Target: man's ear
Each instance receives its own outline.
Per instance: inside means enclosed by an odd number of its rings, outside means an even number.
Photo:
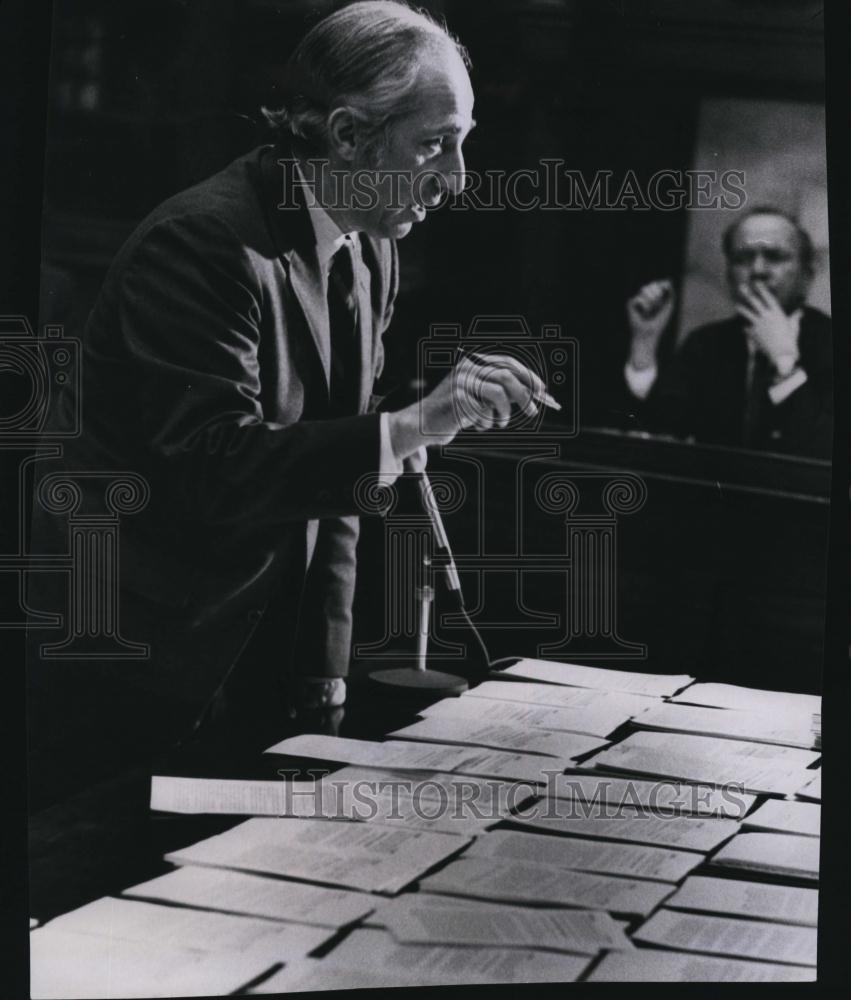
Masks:
[[[334,109],[329,115],[327,124],[329,143],[331,150],[342,159],[349,162],[355,160],[357,143],[357,127],[353,116],[350,110],[344,107]]]

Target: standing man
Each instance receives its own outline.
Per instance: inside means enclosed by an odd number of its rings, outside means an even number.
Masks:
[[[67,782],[72,758],[92,776],[184,735],[204,705],[212,731],[246,751],[278,737],[285,719],[295,713],[304,727],[317,724],[317,713],[343,704],[349,657],[358,524],[354,485],[370,472],[392,478],[408,466],[423,467],[427,445],[449,442],[463,426],[504,427],[516,408],[532,414],[545,390],[537,376],[509,359],[464,360],[426,397],[397,413],[371,413],[371,390],[382,366],[382,338],[390,321],[399,277],[395,243],[465,179],[461,144],[475,123],[465,50],[443,27],[398,2],[367,0],[343,8],[311,28],[289,60],[282,110],[268,115],[278,131],[276,144],[256,149],[208,180],[168,200],[141,223],[114,260],[85,332],[83,358],[83,435],[65,449],[66,472],[132,470],[146,478],[151,494],[146,510],[121,521],[120,629],[124,638],[150,646],[147,661],[49,661],[38,650],[57,633],[31,631],[30,688],[34,778],[61,761]],[[69,599],[49,573],[33,573],[32,608],[67,611]],[[33,532],[42,551],[61,548],[68,528],[36,505]]]
[[[698,328],[664,360],[660,342],[673,313],[675,298],[671,281],[656,281],[642,287],[626,305],[631,337],[625,379],[633,398],[642,401],[642,417],[651,427],[684,436],[691,435],[701,442],[829,458],[832,444],[832,352],[830,317],[805,303],[813,274],[813,250],[810,237],[794,218],[775,208],[761,207],[746,212],[724,233],[723,246],[735,316]]]

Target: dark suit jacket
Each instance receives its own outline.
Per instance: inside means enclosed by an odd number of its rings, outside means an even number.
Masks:
[[[696,328],[667,358],[661,353],[659,376],[647,400],[638,408],[644,424],[652,429],[684,436],[693,435],[699,442],[741,447],[744,443],[743,435],[746,399],[747,349],[743,322],[738,316]],[[761,449],[824,458],[830,458],[832,441],[832,351],[830,318],[815,308],[804,307],[800,329],[800,362],[808,377],[807,382],[778,405],[767,407],[756,447]]]
[[[396,244],[359,235],[363,267],[356,268],[360,354],[358,414],[329,419],[330,334],[322,320],[325,298],[309,215],[292,177],[292,163],[277,165],[288,151],[268,146],[254,150],[208,180],[166,201],[140,224],[114,260],[85,331],[83,353],[83,434],[67,445],[62,464],[40,464],[36,476],[56,471],[133,470],[149,482],[150,499],[145,511],[122,518],[120,530],[120,628],[124,638],[150,645],[150,660],[141,664],[46,664],[34,653],[43,693],[59,676],[99,677],[102,685],[112,684],[111,670],[155,700],[164,687],[192,712],[209,697],[247,643],[264,612],[280,624],[279,647],[305,674],[344,675],[348,665],[358,523],[354,487],[360,476],[379,470],[379,416],[369,411],[371,388],[383,364],[382,335],[390,320],[397,283]],[[33,535],[35,551],[60,550],[67,544],[67,522],[34,505]],[[33,573],[31,603],[37,610],[49,605],[56,574]],[[36,641],[57,640],[57,633],[40,632]],[[83,504],[103,507],[94,495]]]

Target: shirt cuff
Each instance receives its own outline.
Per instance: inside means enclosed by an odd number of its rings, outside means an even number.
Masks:
[[[379,481],[380,485],[387,486],[392,485],[403,470],[403,463],[394,453],[391,442],[389,426],[389,414],[383,411],[380,415],[380,444]]]
[[[624,376],[628,387],[632,394],[638,398],[643,400],[648,396],[657,376],[657,366],[654,364],[647,368],[639,370],[632,367],[628,361],[624,369]]]
[[[768,393],[771,400],[774,405],[778,405],[784,401],[807,381],[807,374],[802,369],[798,368],[785,378],[778,382],[768,388]]]

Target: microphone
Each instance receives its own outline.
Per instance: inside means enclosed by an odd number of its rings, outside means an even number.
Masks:
[[[461,585],[460,578],[439,508],[435,499],[432,485],[424,469],[417,474],[417,483],[422,505],[430,520],[435,548],[435,563],[443,569],[448,592],[451,596],[457,612],[461,615],[475,640],[479,651],[483,676],[488,674],[492,665],[488,651],[480,632],[472,621],[467,610]]]

